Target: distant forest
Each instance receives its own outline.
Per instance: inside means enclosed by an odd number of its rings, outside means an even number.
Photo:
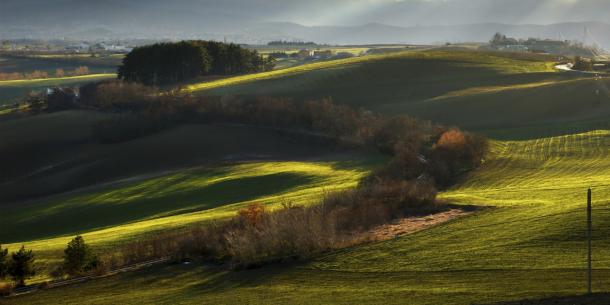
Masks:
[[[119,67],[118,78],[122,80],[131,81],[153,86],[173,84],[207,75],[232,75],[266,71],[274,69],[274,60],[264,58],[255,51],[246,49],[238,45],[211,41],[183,41],[175,43],[160,43],[136,48],[123,59],[123,64]]]

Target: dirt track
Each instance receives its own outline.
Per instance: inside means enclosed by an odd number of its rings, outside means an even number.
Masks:
[[[448,211],[422,217],[411,217],[405,218],[395,221],[392,223],[380,226],[368,232],[369,236],[368,238],[372,241],[380,241],[389,240],[400,236],[414,233],[452,220],[457,218],[466,216],[474,213],[458,209],[452,209]]]

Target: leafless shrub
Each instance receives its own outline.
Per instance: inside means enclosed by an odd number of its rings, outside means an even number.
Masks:
[[[13,284],[12,283],[0,282],[0,296],[7,296],[11,294],[14,288]]]

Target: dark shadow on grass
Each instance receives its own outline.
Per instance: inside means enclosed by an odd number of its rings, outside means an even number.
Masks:
[[[201,293],[214,293],[229,292],[237,288],[252,287],[260,286],[275,280],[296,269],[307,264],[308,260],[291,261],[289,260],[284,262],[270,264],[251,269],[241,270],[229,270],[225,267],[205,267],[205,271],[212,275],[208,277],[203,281],[196,285],[192,285],[180,293],[197,295]]]
[[[121,203],[114,203],[88,204],[62,209],[53,214],[45,215],[29,221],[16,222],[2,230],[0,234],[0,241],[6,243],[47,238],[109,227],[132,222],[164,216],[181,214],[212,209],[220,206],[249,201],[263,197],[284,192],[299,186],[306,185],[314,181],[319,177],[308,175],[301,175],[294,173],[279,173],[269,175],[234,179],[222,181],[200,188],[193,187],[186,190],[169,193],[141,199],[135,199]],[[168,185],[162,184],[160,191]],[[145,189],[146,194],[151,193]],[[194,179],[198,177],[189,177]]]
[[[585,295],[580,295],[559,297],[555,297],[540,299],[523,300],[517,301],[505,302],[489,304],[487,305],[605,305],[610,304],[610,294],[606,293],[599,293],[601,294]]]

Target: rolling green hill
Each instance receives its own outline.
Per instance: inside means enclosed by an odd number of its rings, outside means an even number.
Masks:
[[[294,162],[260,162],[182,170],[152,178],[142,178],[138,181],[128,180],[69,193],[47,199],[5,206],[0,217],[2,228],[0,239],[8,248],[14,250],[23,244],[36,251],[40,270],[37,279],[48,279],[47,267],[60,261],[62,251],[68,241],[76,234],[81,234],[99,251],[111,250],[118,243],[132,240],[157,232],[180,229],[187,226],[231,216],[250,202],[262,203],[273,209],[287,202],[300,205],[311,204],[320,198],[327,192],[354,187],[377,161],[365,161],[354,155],[349,155],[351,161],[336,161],[348,156],[329,157],[325,160]]]
[[[48,278],[47,267],[61,259],[61,250],[74,234],[82,234],[97,248],[103,251],[122,241],[130,240],[159,231],[179,229],[194,224],[230,216],[249,202],[262,202],[273,208],[284,202],[307,204],[315,201],[328,191],[353,187],[373,167],[384,161],[376,154],[339,147],[326,139],[315,136],[235,124],[194,124],[184,125],[126,142],[108,144],[100,143],[93,135],[94,126],[117,115],[90,111],[66,111],[56,113],[36,115],[19,119],[0,121],[0,135],[4,140],[0,145],[0,170],[0,206],[3,211],[0,216],[0,242],[12,248],[25,244],[37,251],[41,269],[38,280]]]
[[[429,50],[375,55],[321,63],[192,85],[186,91],[204,95],[272,96],[289,97],[299,101],[332,97],[336,102],[345,103],[389,114],[403,113],[447,124],[453,124],[499,136],[502,130],[526,128],[534,132],[530,136],[536,137],[554,135],[549,133],[549,128],[541,129],[536,126],[554,124],[579,124],[584,131],[600,129],[599,123],[610,115],[610,81],[606,78],[596,78],[591,75],[558,72],[553,69],[555,59],[550,57],[532,58],[522,55],[506,53],[489,53],[470,51]],[[554,131],[559,132],[557,126],[552,126]]]
[[[0,206],[7,202],[45,196],[107,182],[183,168],[246,160],[302,160],[345,151],[323,139],[267,129],[236,125],[191,124],[181,126],[135,140],[112,144],[102,144],[93,135],[94,126],[100,122],[110,119],[116,115],[89,111],[68,111],[28,117],[24,119],[0,121],[0,157],[3,161],[0,165]]]
[[[441,195],[451,202],[489,206],[488,210],[418,233],[389,241],[346,249],[303,264],[266,267],[259,270],[229,272],[198,265],[160,267],[71,287],[52,290],[13,300],[30,304],[53,302],[72,304],[87,301],[96,304],[151,302],[162,304],[226,304],[245,303],[268,304],[352,304],[356,302],[379,304],[479,304],[525,298],[539,298],[551,295],[571,295],[583,292],[585,288],[585,209],[586,187],[594,186],[594,209],[595,289],[599,291],[610,288],[610,255],[607,236],[610,223],[609,158],[610,134],[607,130],[588,133],[526,141],[496,141],[493,146],[493,155],[482,168],[458,186]]]
[[[473,215],[393,240],[345,249],[308,261],[235,272],[203,264],[161,266],[69,287],[45,291],[29,296],[0,300],[0,304],[127,304],[144,303],[167,304],[430,304],[483,304],[517,299],[579,294],[585,291],[585,267],[586,189],[594,188],[594,289],[601,292],[610,289],[610,102],[608,79],[553,71],[551,61],[504,54],[438,50],[378,55],[321,63],[193,85],[185,90],[204,95],[272,95],[304,100],[331,96],[337,101],[387,113],[407,113],[478,130],[492,136],[492,154],[482,167],[439,196],[452,203],[485,207]],[[322,186],[335,185],[348,188],[376,162],[345,163],[314,150],[315,159],[292,158],[290,162],[258,163],[173,173],[63,197],[28,206],[29,211],[21,207],[8,213],[5,221],[21,241],[40,239],[27,244],[40,251],[44,264],[56,261],[70,231],[90,231],[85,237],[101,249],[112,245],[118,234],[129,237],[163,228],[227,215],[249,200],[262,200],[273,205],[281,198],[314,198]],[[87,211],[111,213],[102,222],[91,226],[76,222],[66,230],[54,224],[81,207]],[[184,129],[175,129],[136,141],[143,151],[165,149],[150,143],[184,138]],[[204,138],[209,147],[235,142],[234,153],[245,147],[259,152],[262,148],[246,140],[254,136],[241,129],[236,141]],[[215,191],[217,182],[227,191],[249,186],[240,195]],[[23,223],[29,221],[45,229],[23,230]],[[211,133],[227,133],[226,126],[209,126]],[[209,154],[202,158],[219,161],[223,154]],[[48,210],[49,220],[31,217]],[[134,147],[118,145],[117,150],[125,153]],[[297,149],[281,151],[280,156],[291,156]],[[111,212],[113,205],[120,205],[121,216]],[[200,142],[189,140],[178,152]],[[23,129],[15,121],[12,132]],[[295,143],[274,146],[273,151]],[[124,160],[139,160],[131,155]],[[146,210],[135,212],[145,204]]]

